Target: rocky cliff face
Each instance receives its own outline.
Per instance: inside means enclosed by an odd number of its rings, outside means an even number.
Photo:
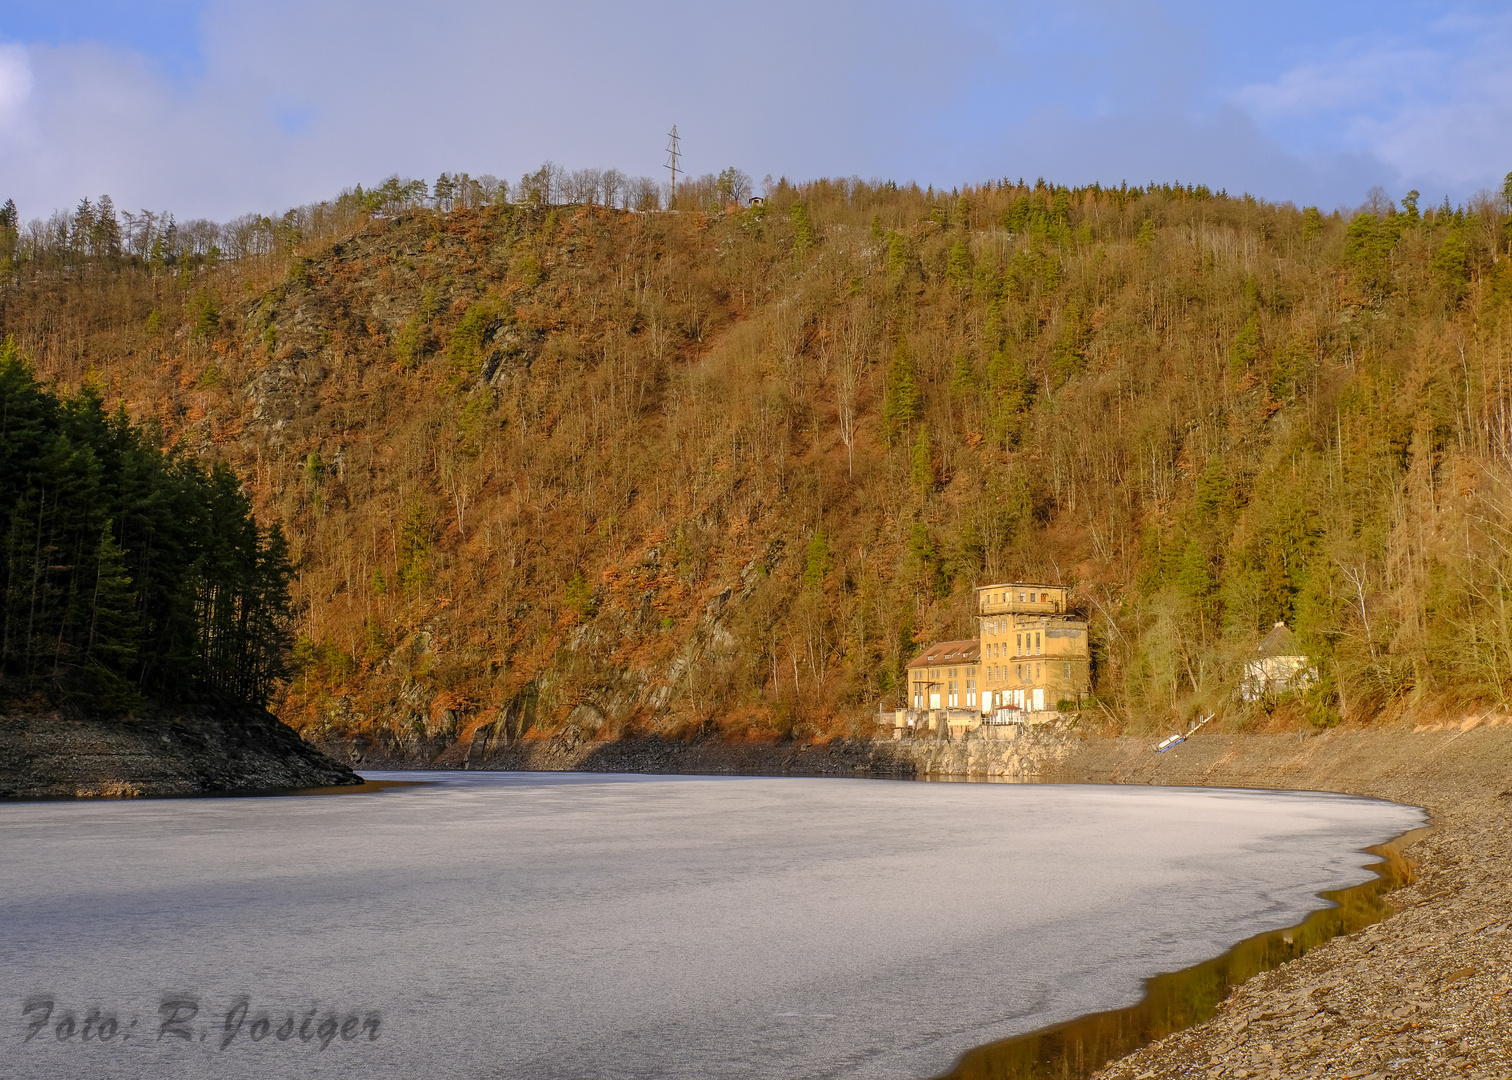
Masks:
[[[70,717],[54,713],[13,714],[0,718],[0,798],[27,798],[214,794],[226,792],[353,785],[362,782],[349,767],[330,760],[266,711],[248,708],[232,712],[119,718]]]

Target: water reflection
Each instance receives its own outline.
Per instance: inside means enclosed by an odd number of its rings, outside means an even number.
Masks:
[[[1106,1064],[1173,1033],[1206,1021],[1233,989],[1250,978],[1299,957],[1332,937],[1357,931],[1390,915],[1384,896],[1413,882],[1414,876],[1403,850],[1430,830],[1417,828],[1392,842],[1366,849],[1384,861],[1369,866],[1379,876],[1356,887],[1321,894],[1338,906],[1315,912],[1297,927],[1265,933],[1243,941],[1222,956],[1181,971],[1159,975],[1146,981],[1146,998],[1132,1007],[1093,1014],[1056,1026],[976,1048],[962,1056],[953,1069],[938,1080],[1082,1080]]]

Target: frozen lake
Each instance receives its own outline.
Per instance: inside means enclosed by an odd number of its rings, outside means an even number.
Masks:
[[[0,995],[6,1011],[0,1078],[109,1077],[585,1078],[933,1077],[973,1046],[1140,998],[1143,977],[1200,962],[1252,934],[1297,923],[1319,903],[1314,894],[1367,880],[1360,849],[1423,824],[1418,809],[1335,795],[1162,788],[905,783],[870,780],[650,777],[572,774],[368,774],[428,783],[348,796],[0,804]]]

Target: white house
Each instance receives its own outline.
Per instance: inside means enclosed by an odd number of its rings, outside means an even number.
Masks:
[[[1245,670],[1240,689],[1241,698],[1248,702],[1274,697],[1286,692],[1303,690],[1317,682],[1318,674],[1294,633],[1282,622],[1277,622],[1245,664]]]

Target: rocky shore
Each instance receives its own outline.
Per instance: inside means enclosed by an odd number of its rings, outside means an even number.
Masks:
[[[1163,755],[1154,754],[1149,740],[1085,739],[1064,761],[1054,780],[1335,790],[1419,805],[1430,811],[1433,828],[1406,850],[1417,881],[1387,898],[1396,913],[1359,933],[1340,937],[1240,987],[1208,1022],[1170,1036],[1098,1071],[1096,1080],[1159,1080],[1181,1078],[1380,1080],[1512,1077],[1512,820],[1512,729],[1505,718],[1474,718],[1457,725],[1402,730],[1338,731],[1308,737],[1200,735]]]
[[[362,783],[349,767],[330,760],[267,712],[253,707],[108,718],[36,712],[0,716],[0,798],[111,797],[218,794],[226,792],[353,785]]]

